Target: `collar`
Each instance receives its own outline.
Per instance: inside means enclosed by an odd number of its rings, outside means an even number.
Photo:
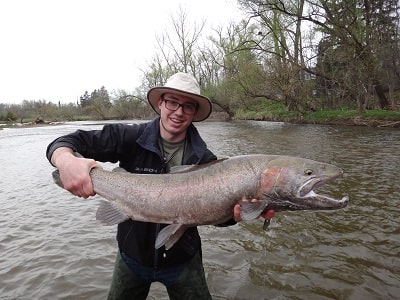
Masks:
[[[146,125],[142,133],[137,140],[137,142],[140,146],[149,151],[156,153],[162,158],[162,155],[158,144],[158,140],[160,129],[160,117],[158,116],[148,123]],[[192,124],[188,128],[186,138],[187,140],[193,151],[199,159],[202,158],[207,148],[206,144],[198,132],[197,128]]]

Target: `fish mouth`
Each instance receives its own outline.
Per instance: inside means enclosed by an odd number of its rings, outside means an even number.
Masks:
[[[295,204],[299,206],[298,210],[299,209],[339,209],[347,206],[350,199],[349,196],[345,195],[340,199],[336,199],[329,196],[316,193],[315,190],[319,187],[340,177],[342,177],[342,172],[336,176],[323,178],[319,177],[314,177],[309,179],[298,189],[297,196],[298,203]]]

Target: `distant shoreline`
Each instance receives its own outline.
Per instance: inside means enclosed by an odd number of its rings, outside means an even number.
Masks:
[[[344,118],[337,119],[333,119],[316,122],[306,122],[297,120],[289,121],[281,120],[277,119],[271,120],[265,119],[261,120],[251,119],[244,119],[247,120],[259,121],[276,122],[283,122],[291,124],[304,124],[327,125],[337,125],[354,126],[373,127],[384,128],[382,127],[400,128],[400,120],[388,120],[373,118],[367,118],[354,117],[343,119]],[[62,125],[66,123],[66,121],[58,121],[54,122],[48,121],[41,123],[30,122],[22,123],[4,123],[0,124],[0,130],[4,128],[21,128],[34,127],[53,126]],[[229,122],[228,118],[224,118],[221,114],[217,114],[219,115],[212,116],[206,121],[213,122],[218,121],[225,122],[223,121]],[[240,119],[234,119],[237,120],[242,120]],[[117,122],[119,121],[115,120]]]

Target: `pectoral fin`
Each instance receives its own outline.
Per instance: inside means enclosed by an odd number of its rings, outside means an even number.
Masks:
[[[102,224],[107,225],[116,225],[125,221],[129,219],[130,218],[118,210],[115,206],[110,203],[112,202],[105,201],[101,201],[98,209],[96,213],[96,219],[99,220]]]
[[[155,244],[155,248],[158,249],[164,245],[165,245],[166,250],[170,249],[179,239],[184,233],[185,231],[188,227],[182,224],[171,224],[162,229],[159,233],[156,240]]]
[[[240,201],[239,204],[241,205],[240,214],[242,220],[246,221],[255,219],[259,217],[260,215],[264,210],[267,205],[267,202],[263,200],[260,200],[255,202],[247,201]]]

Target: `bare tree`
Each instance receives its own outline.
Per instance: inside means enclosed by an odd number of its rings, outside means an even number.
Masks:
[[[145,80],[151,88],[155,84],[163,84],[169,76],[179,71],[190,73],[196,77],[198,68],[199,56],[198,45],[201,40],[203,31],[205,24],[205,19],[199,24],[195,22],[189,25],[189,17],[186,10],[180,7],[178,14],[170,16],[171,26],[170,30],[165,30],[161,35],[156,38],[156,47],[157,51],[148,67],[150,71],[143,71]]]

